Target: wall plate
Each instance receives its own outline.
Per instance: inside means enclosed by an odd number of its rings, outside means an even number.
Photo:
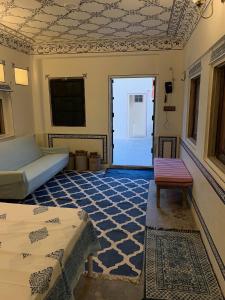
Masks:
[[[176,106],[164,106],[163,110],[164,108],[164,111],[176,111]]]

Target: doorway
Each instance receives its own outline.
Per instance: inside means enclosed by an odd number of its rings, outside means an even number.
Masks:
[[[111,78],[112,118],[112,166],[131,167],[152,167],[153,163],[154,119],[155,80],[155,77],[115,77]]]

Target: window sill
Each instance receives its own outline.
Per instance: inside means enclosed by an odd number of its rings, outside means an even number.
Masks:
[[[187,137],[186,140],[187,143],[192,150],[192,151],[196,153],[196,141],[193,139],[189,137]]]
[[[206,157],[204,160],[206,163],[208,167],[209,171],[212,175],[216,175],[216,178],[217,176],[220,181],[221,179],[224,185],[225,182],[225,165],[219,161],[216,157]],[[211,173],[213,172],[214,174]]]

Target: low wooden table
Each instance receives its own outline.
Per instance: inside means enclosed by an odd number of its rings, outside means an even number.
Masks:
[[[154,175],[155,181],[157,188],[157,206],[159,209],[160,205],[160,190],[162,189],[175,188],[181,188],[183,192],[185,199],[186,197],[186,188],[192,186],[193,182],[193,179],[191,175],[186,167],[184,163],[181,159],[173,159],[159,158],[155,158],[154,161]]]

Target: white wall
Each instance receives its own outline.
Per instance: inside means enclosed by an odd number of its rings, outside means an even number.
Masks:
[[[5,60],[5,80],[11,87],[13,91],[11,94],[12,106],[13,116],[14,130],[15,136],[20,136],[28,134],[34,134],[33,115],[32,89],[31,87],[32,69],[31,71],[32,63],[32,58],[28,55],[24,54],[12,49],[0,45],[0,60]],[[14,75],[14,71],[12,65],[13,62],[17,67],[25,68],[29,67],[29,76],[30,82],[29,86],[23,86],[15,84]]]
[[[183,131],[182,135],[188,146],[219,184],[225,189],[225,174],[218,169],[211,166],[205,155],[206,151],[208,135],[207,129],[209,122],[208,114],[211,101],[212,72],[213,67],[210,63],[211,52],[209,51],[210,47],[225,34],[225,4],[222,4],[221,1],[214,1],[214,13],[212,17],[206,20],[202,19],[195,30],[184,51],[185,69],[189,68],[200,57],[202,65],[200,95],[197,140],[196,146],[191,143],[186,137],[187,129],[187,124],[189,92],[190,81],[187,77],[185,84],[184,104],[183,127]],[[185,162],[194,179],[193,194],[201,214],[223,262],[225,264],[225,241],[224,237],[225,219],[225,207],[221,200],[216,193],[207,180],[199,170],[185,150],[181,148],[181,157]],[[205,234],[200,225],[204,241],[206,246],[218,278],[225,295],[225,282],[208,242]],[[210,9],[204,15],[210,15]]]
[[[153,114],[152,92],[153,78],[115,78],[113,85],[113,98],[114,96],[113,104],[114,120],[113,118],[114,128],[114,138],[125,138],[125,139],[129,138],[129,94],[136,95],[143,94],[146,102],[146,117],[147,115],[146,124],[146,137],[151,135],[153,130],[152,125],[153,124],[151,118]]]
[[[75,56],[71,55],[37,56],[34,57],[34,67],[35,71],[33,80],[34,82],[33,89],[35,117],[35,130],[40,138],[49,133],[99,134],[107,134],[110,142],[109,108],[109,76],[152,75],[157,77],[156,100],[156,135],[180,136],[181,132],[182,116],[183,102],[182,104],[183,84],[181,80],[183,69],[183,52],[178,50],[176,51],[170,51],[130,54],[92,55],[85,55]],[[87,79],[85,79],[85,86],[86,118],[87,122],[86,127],[78,127],[74,128],[64,127],[52,127],[51,123],[50,112],[48,82],[46,75],[53,77],[59,77],[80,76],[84,73],[87,73]],[[171,74],[170,67],[174,67],[175,86],[173,95],[169,103],[176,105],[177,110],[168,114],[168,121],[166,124],[166,115],[163,111],[164,91],[164,82],[171,79]],[[83,141],[83,147],[85,148],[86,141]]]

